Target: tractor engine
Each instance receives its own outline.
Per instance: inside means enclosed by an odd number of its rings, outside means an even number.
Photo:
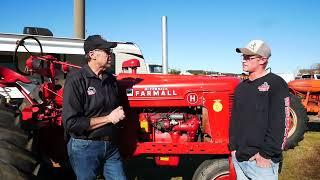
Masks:
[[[168,113],[154,113],[140,113],[139,118],[140,125],[142,133],[145,135],[143,141],[164,142],[168,142],[177,143],[190,142],[197,141],[197,135],[201,121],[197,115],[190,114],[186,113],[166,112]]]

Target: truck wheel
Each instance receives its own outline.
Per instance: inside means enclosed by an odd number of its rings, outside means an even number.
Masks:
[[[307,128],[308,118],[307,114],[305,109],[301,103],[301,101],[298,97],[291,94],[290,95],[290,119],[288,136],[286,141],[285,150],[287,150],[296,146],[297,146],[300,141],[303,140],[304,134]]]
[[[192,180],[220,180],[229,178],[229,163],[228,159],[214,159],[212,160],[206,160],[200,164],[200,165],[196,170],[193,176]]]

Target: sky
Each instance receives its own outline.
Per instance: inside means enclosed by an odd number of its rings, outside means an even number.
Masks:
[[[271,47],[272,53],[268,67],[275,73],[296,73],[298,69],[309,68],[316,63],[320,63],[320,0],[270,0],[266,1],[250,0],[113,0],[86,0],[86,36],[94,34],[100,34],[105,38],[112,41],[134,42],[140,47],[147,63],[162,64],[162,43],[161,22],[162,16],[167,16],[168,40],[168,67],[182,71],[189,70],[202,70],[235,73],[242,73],[240,54],[235,52],[235,48],[245,46],[251,39],[262,39]],[[23,27],[28,26],[44,27],[50,29],[56,37],[74,37],[73,10],[73,0],[0,0],[0,33],[22,33]]]

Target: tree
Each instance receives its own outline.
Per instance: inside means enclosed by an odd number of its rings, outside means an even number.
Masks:
[[[181,71],[174,69],[170,69],[168,73],[171,74],[180,74],[181,72]]]
[[[320,63],[316,63],[312,65],[311,68],[312,69],[314,70],[314,73],[319,73],[320,71]]]
[[[304,69],[300,69],[299,72],[301,74],[312,74],[319,73],[320,71],[320,63],[316,63],[312,65],[311,64],[310,68]]]

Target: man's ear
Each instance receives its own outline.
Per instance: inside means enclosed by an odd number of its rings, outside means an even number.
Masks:
[[[260,60],[262,61],[258,61],[260,62],[258,63],[262,65],[267,64],[268,58],[264,57],[263,56]]]
[[[89,58],[91,59],[95,59],[95,53],[92,51],[91,50],[88,54]]]

